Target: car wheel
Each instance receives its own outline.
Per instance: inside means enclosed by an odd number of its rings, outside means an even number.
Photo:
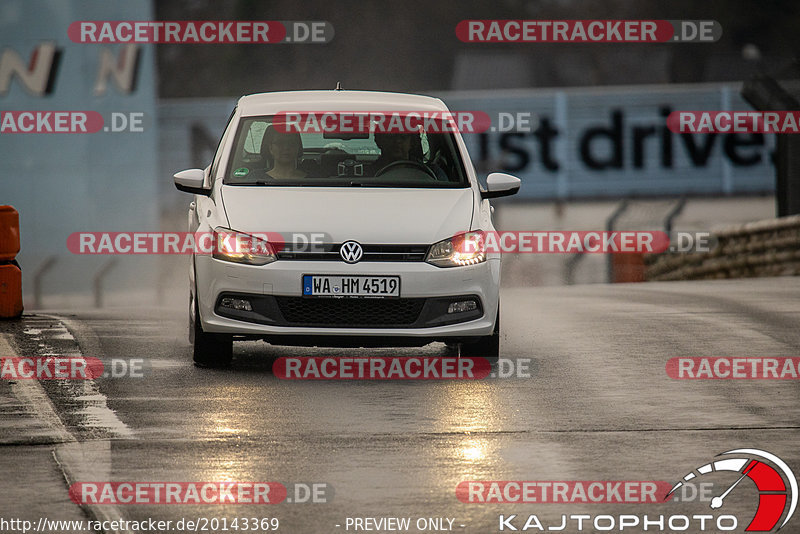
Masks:
[[[483,357],[491,360],[495,360],[499,358],[500,332],[500,314],[498,309],[494,330],[491,335],[481,337],[476,341],[462,344],[460,353],[462,356]]]
[[[226,367],[230,365],[232,360],[232,350],[233,342],[232,335],[226,334],[207,333],[203,331],[196,302],[194,303],[194,319],[190,325],[190,340],[193,345],[193,358],[195,365],[200,367],[217,368]]]

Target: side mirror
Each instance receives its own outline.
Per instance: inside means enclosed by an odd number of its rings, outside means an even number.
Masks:
[[[204,186],[205,178],[205,171],[201,169],[191,169],[187,170],[181,171],[173,175],[174,183],[177,189],[184,192],[195,194],[208,196],[211,192],[210,188]]]
[[[521,184],[520,178],[504,173],[490,173],[486,179],[487,187],[487,191],[481,191],[481,198],[488,199],[514,195],[519,191]]]

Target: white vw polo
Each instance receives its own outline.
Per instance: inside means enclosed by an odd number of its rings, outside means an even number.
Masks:
[[[228,366],[234,339],[262,339],[273,344],[317,346],[418,346],[437,341],[460,347],[462,354],[498,357],[500,332],[499,314],[500,256],[483,248],[483,235],[494,230],[489,199],[516,193],[521,183],[516,177],[493,172],[481,188],[460,133],[446,127],[448,108],[436,98],[405,94],[335,90],[267,93],[242,97],[232,113],[209,168],[182,171],[173,176],[176,187],[195,196],[189,210],[189,231],[210,234],[214,252],[193,254],[190,269],[190,337],[198,366]],[[413,120],[426,115],[440,118],[439,127]],[[387,128],[393,115],[402,131]]]

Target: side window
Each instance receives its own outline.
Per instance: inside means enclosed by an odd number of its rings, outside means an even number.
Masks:
[[[235,106],[229,117],[224,131],[219,142],[213,159],[210,171],[210,175],[212,183],[217,175],[217,172],[223,151],[223,147],[231,129],[232,119],[236,112],[236,108]]]

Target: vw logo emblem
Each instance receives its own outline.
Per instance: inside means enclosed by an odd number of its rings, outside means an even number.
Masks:
[[[354,241],[346,241],[341,245],[339,253],[344,262],[352,264],[357,262],[363,257],[363,250],[360,244]]]

